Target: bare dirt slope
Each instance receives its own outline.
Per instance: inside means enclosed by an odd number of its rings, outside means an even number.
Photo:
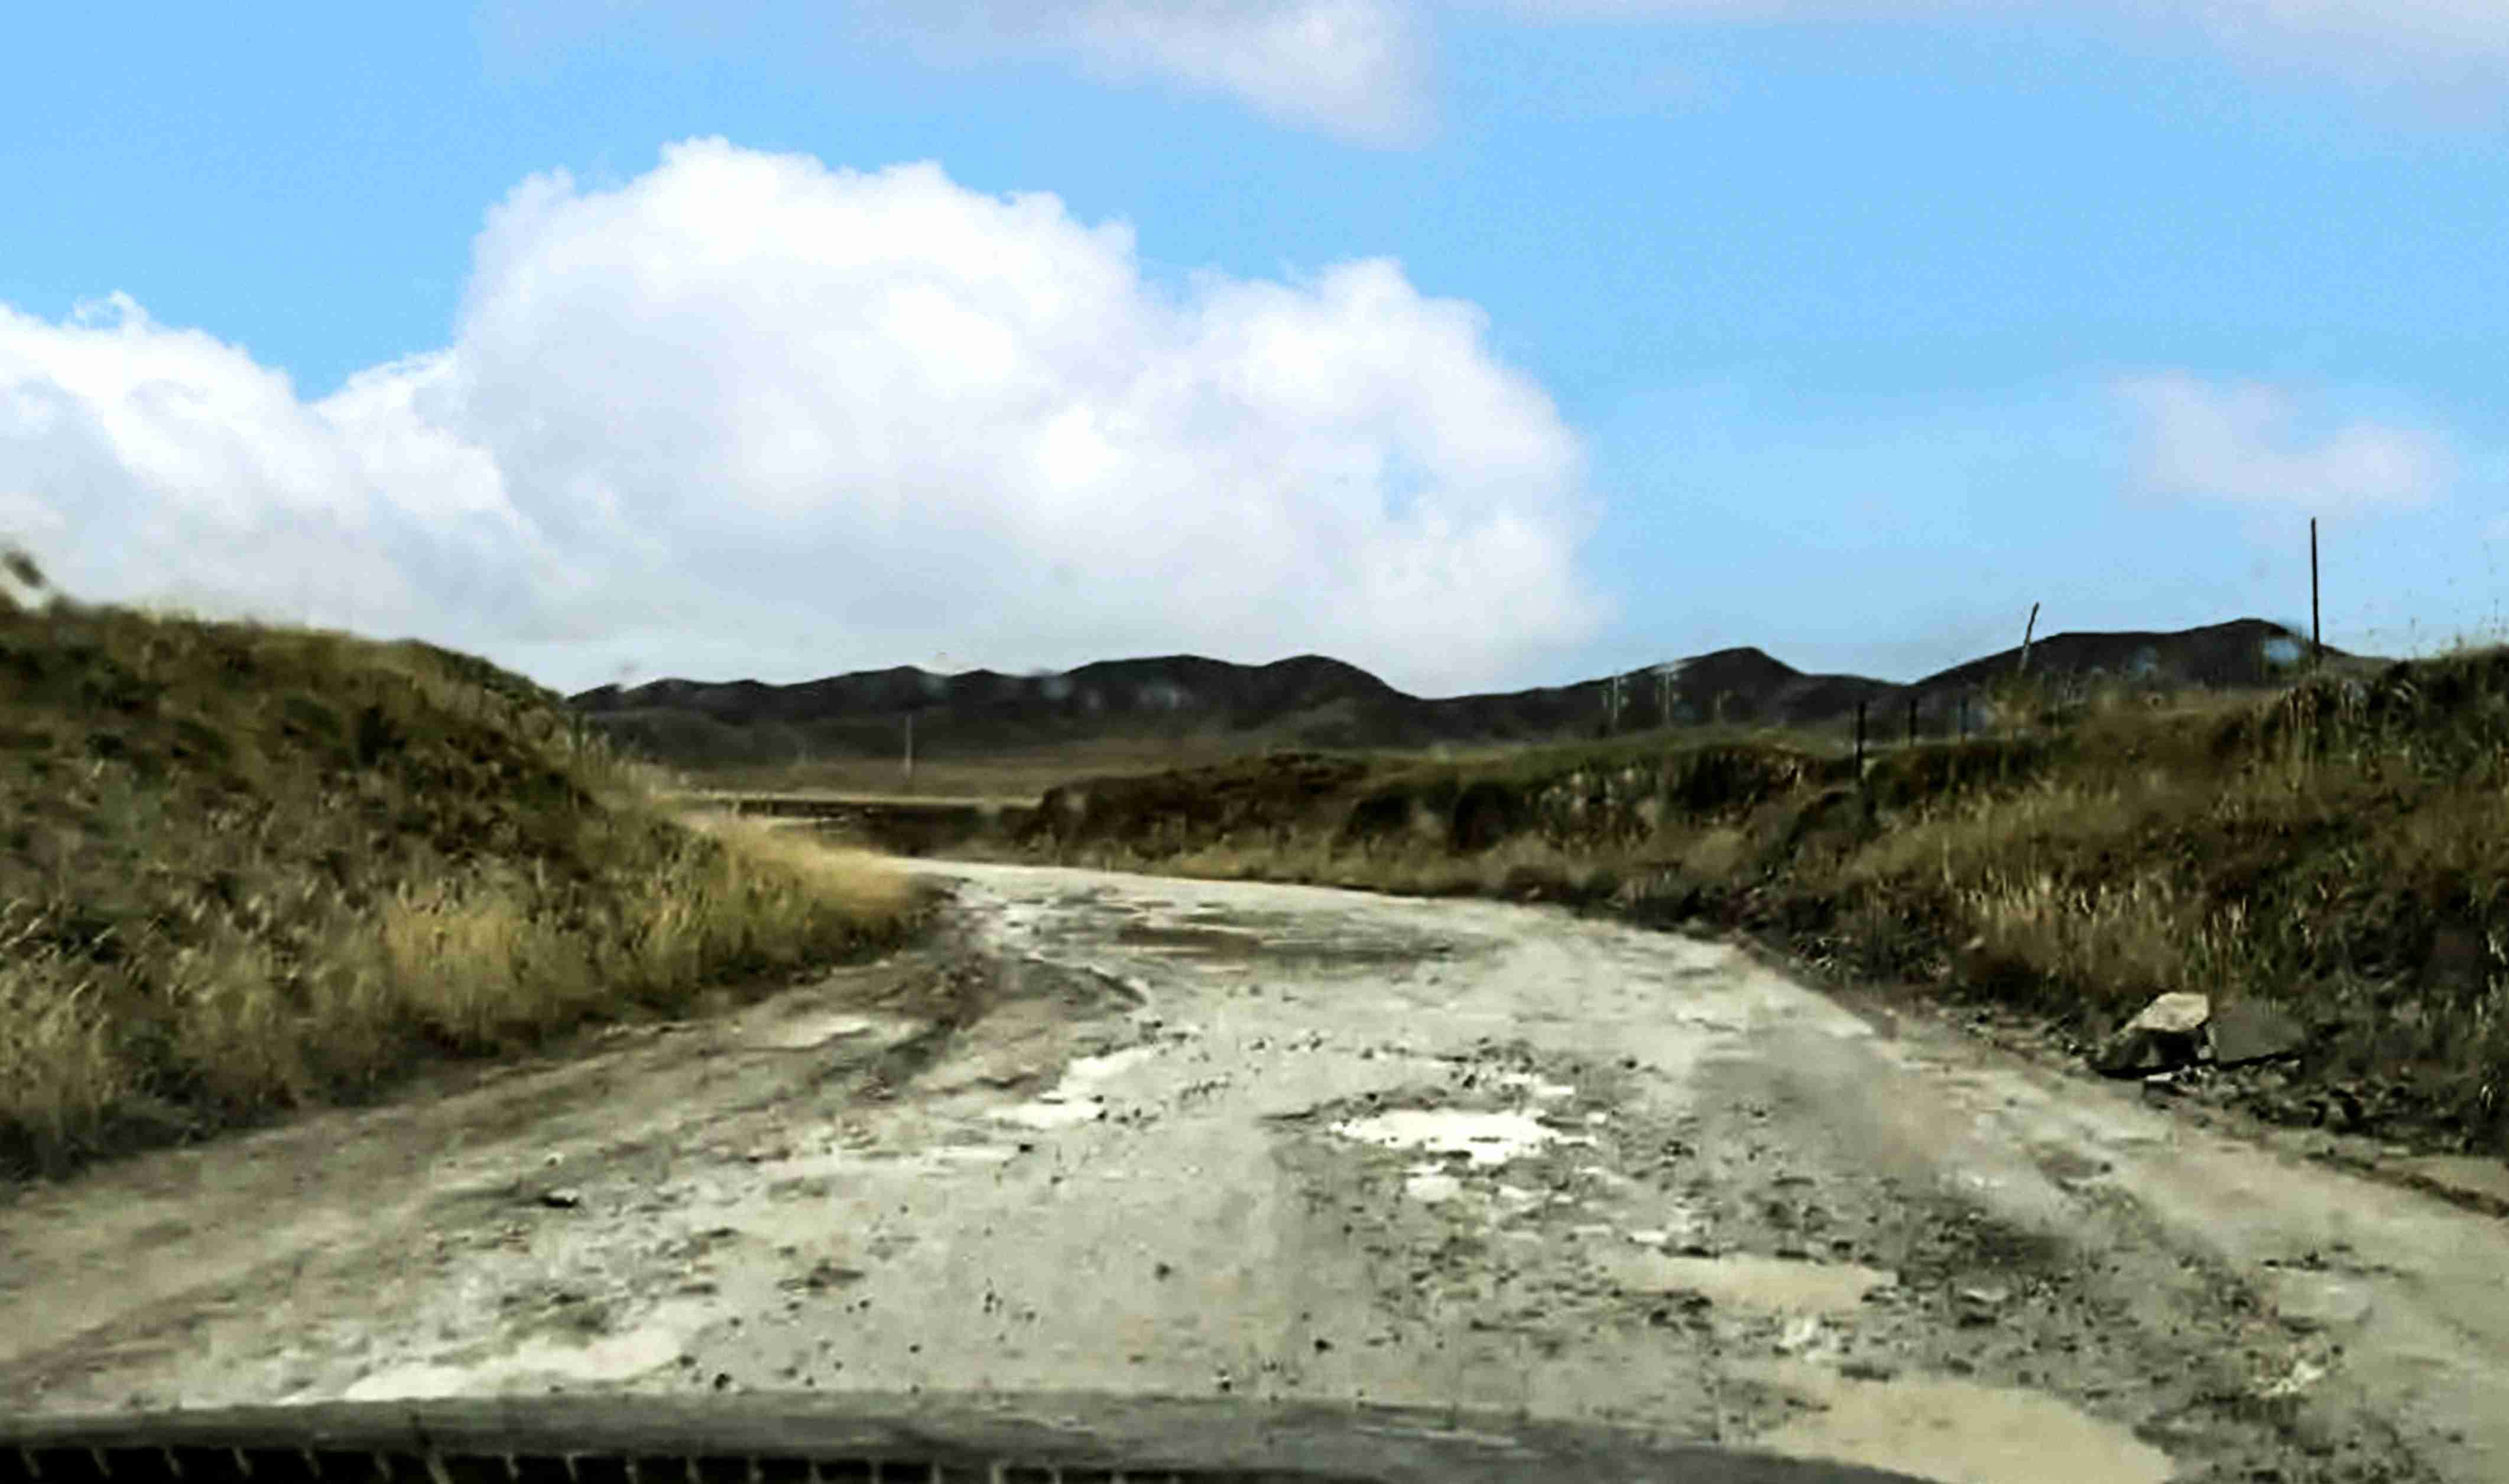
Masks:
[[[2497,1479],[2509,1475],[2509,1234],[2497,1221],[2180,1122],[2109,1088],[2043,1072],[1943,1029],[1842,1005],[1727,947],[1521,907],[1013,867],[944,866],[959,883],[960,937],[721,1020],[634,1032],[425,1097],[130,1161],[0,1206],[0,1395],[39,1410],[624,1390],[671,1393],[995,1389],[1428,1405],[1618,1423],[1673,1437],[1864,1463],[1939,1480]]]

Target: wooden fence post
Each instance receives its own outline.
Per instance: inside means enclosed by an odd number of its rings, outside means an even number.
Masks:
[[[2311,669],[2315,670],[2322,667],[2322,631],[2320,626],[2318,543],[2317,538],[2317,519],[2310,518],[2310,550],[2312,639]]]

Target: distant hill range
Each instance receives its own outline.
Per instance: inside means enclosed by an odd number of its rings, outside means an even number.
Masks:
[[[1099,739],[1187,736],[1253,747],[1402,748],[1560,739],[1601,732],[1613,680],[1622,683],[1621,731],[1708,722],[1818,725],[1842,721],[1865,701],[1886,729],[1901,728],[1913,697],[1923,731],[1950,730],[1962,700],[2020,665],[2019,647],[1965,662],[1909,684],[1800,672],[1753,647],[1721,650],[1561,686],[1444,698],[1413,697],[1354,665],[1313,654],[1252,666],[1189,655],[1096,662],[1057,674],[1021,676],[979,670],[944,675],[906,666],[788,685],[670,679],[586,690],[570,701],[606,730],[659,760],[687,765],[790,760],[800,746],[815,756],[894,754],[906,717],[916,718],[918,753],[962,756],[1049,748]],[[2276,684],[2306,656],[2307,641],[2267,620],[2246,618],[2179,632],[2061,633],[2036,640],[2027,658],[2031,675],[2076,683],[2108,680],[2155,690],[2242,688]],[[2352,669],[2385,662],[2328,648],[2327,663]]]

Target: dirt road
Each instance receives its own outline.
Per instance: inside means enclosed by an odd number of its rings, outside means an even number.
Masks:
[[[2509,1226],[2182,1121],[2115,1088],[2028,1065],[1929,1022],[1842,1005],[1724,947],[1517,907],[1024,868],[930,865],[959,882],[958,938],[714,1020],[617,1032],[589,1050],[212,1145],[137,1159],[0,1206],[0,1395],[40,1411],[580,1391],[1003,1390],[1344,1400],[1522,1412],[1965,1480],[2509,1479]]]

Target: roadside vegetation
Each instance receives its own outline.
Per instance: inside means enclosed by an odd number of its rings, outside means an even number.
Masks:
[[[858,799],[946,799],[1030,804],[1048,788],[1079,775],[1105,776],[1156,773],[1188,764],[1208,764],[1240,760],[1261,750],[1206,739],[1096,740],[1016,752],[966,756],[929,751],[933,740],[927,733],[910,775],[899,753],[882,756],[806,756],[783,762],[683,765],[671,774],[675,785],[688,790],[798,797],[828,796]],[[633,734],[621,739],[628,751],[636,750]]]
[[[522,1049],[587,1020],[679,1012],[718,988],[733,993],[901,939],[919,910],[904,877],[878,861],[740,822],[677,815],[656,792],[661,780],[582,729],[557,696],[478,659],[418,643],[384,644],[328,632],[154,614],[46,598],[33,563],[9,555],[15,597],[0,588],[0,1173],[58,1171],[104,1151],[182,1139],[291,1106],[370,1096],[418,1062]]]
[[[2166,990],[2262,1000],[2296,1016],[2311,1034],[2302,1062],[2264,1077],[2258,1111],[2443,1147],[2509,1151],[2509,648],[2489,647],[2393,666],[2312,676],[2266,694],[2159,697],[2124,689],[2062,694],[2015,679],[1995,697],[1986,735],[1871,748],[1862,770],[1835,733],[1676,732],[1442,761],[1300,755],[1142,778],[1086,779],[1048,792],[1020,840],[1030,857],[1222,877],[1301,880],[1405,893],[1492,895],[1568,902],[1651,922],[1741,929],[1825,970],[1915,993],[2002,1005],[2087,1044]]]

